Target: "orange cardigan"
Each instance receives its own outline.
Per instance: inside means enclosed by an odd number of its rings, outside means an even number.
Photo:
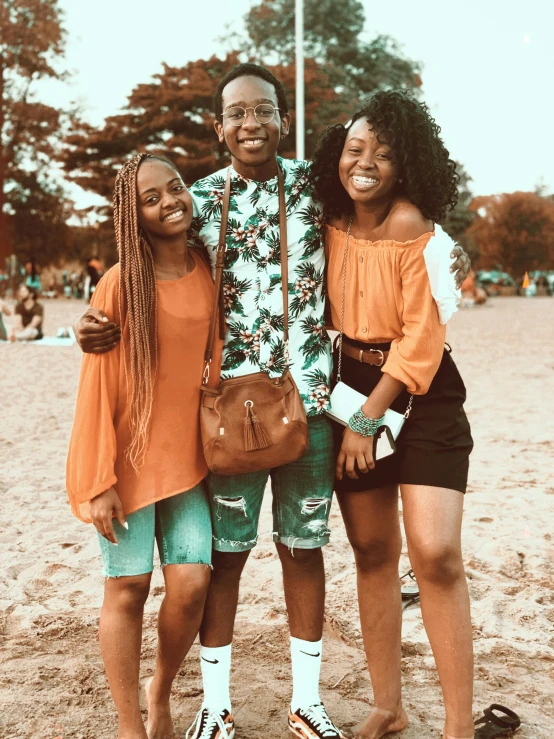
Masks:
[[[124,451],[130,440],[126,381],[121,343],[113,350],[102,355],[87,354],[83,357],[74,423],[67,462],[66,477],[67,491],[73,512],[81,521],[90,522],[90,500],[114,485],[126,514],[196,486],[208,474],[200,440],[199,415],[203,362],[213,297],[213,282],[205,262],[192,251],[196,264],[196,269],[181,279],[157,282],[158,363],[149,433],[149,442],[144,462],[137,475],[124,459]],[[104,311],[111,320],[121,323],[118,307],[119,264],[115,266],[100,280],[90,304]],[[126,320],[123,326],[124,339],[128,347],[128,328]],[[218,367],[220,351],[214,365]]]
[[[437,306],[433,298],[423,252],[433,233],[429,232],[412,241],[398,242],[393,240],[367,241],[350,237],[346,280],[345,301],[344,334],[351,339],[371,343],[392,342],[389,356],[382,370],[406,385],[409,392],[418,395],[426,393],[438,368],[443,354],[447,326],[440,324]],[[343,264],[346,239],[346,233],[331,226],[326,226],[327,277],[327,290],[330,302],[332,327],[339,331],[342,295]]]

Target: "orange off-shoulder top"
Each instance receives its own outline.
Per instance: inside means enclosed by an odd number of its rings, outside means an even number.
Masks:
[[[382,370],[406,385],[409,392],[418,395],[426,393],[438,368],[443,354],[447,326],[440,324],[437,306],[433,298],[423,252],[433,233],[429,232],[412,241],[402,242],[391,240],[367,241],[350,236],[346,280],[344,324],[344,334],[351,339],[370,343],[392,342],[390,352]],[[330,303],[332,326],[338,331],[340,327],[344,252],[346,243],[346,233],[328,225],[326,231],[327,275],[327,292]]]

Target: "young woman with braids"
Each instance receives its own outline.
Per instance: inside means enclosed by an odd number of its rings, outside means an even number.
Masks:
[[[368,397],[346,428],[335,425],[336,489],[348,536],[355,553],[361,622],[374,696],[374,708],[356,733],[360,739],[375,739],[403,729],[409,723],[401,702],[401,596],[398,574],[401,540],[397,499],[400,486],[409,556],[419,587],[423,620],[432,647],[442,687],[446,712],[444,739],[469,739],[474,736],[472,713],[472,635],[468,593],[461,554],[461,523],[472,438],[464,409],[465,387],[449,352],[445,350],[445,327],[441,322],[439,299],[435,303],[424,251],[438,235],[446,250],[444,263],[448,272],[451,245],[437,224],[457,200],[457,174],[428,109],[403,91],[377,92],[346,128],[339,124],[328,129],[320,141],[313,163],[316,196],[323,204],[326,217],[327,282],[333,328],[344,326],[342,381]],[[373,438],[387,408],[405,413],[413,394],[413,408],[398,439],[396,453],[374,464]]]
[[[177,171],[169,161],[143,153],[126,162],[118,174],[114,194],[114,218],[120,261],[101,279],[91,302],[122,328],[122,340],[114,352],[84,355],[67,467],[67,489],[74,514],[84,522],[92,522],[97,529],[106,580],[100,623],[101,651],[119,719],[118,739],[167,739],[174,736],[169,703],[172,682],[199,629],[210,576],[212,537],[209,505],[203,481],[207,471],[201,447],[198,419],[202,370],[213,294],[212,275],[197,251],[187,249],[187,231],[192,219],[192,199]],[[142,724],[138,695],[143,606],[148,595],[153,565],[154,538],[158,546],[166,589],[158,620],[159,643],[154,677],[147,682],[148,728]]]

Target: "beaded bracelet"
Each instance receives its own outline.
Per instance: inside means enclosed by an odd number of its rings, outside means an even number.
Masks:
[[[369,437],[374,436],[377,431],[384,423],[384,416],[378,419],[368,418],[363,412],[361,408],[353,414],[349,420],[348,425],[350,429],[364,437]]]

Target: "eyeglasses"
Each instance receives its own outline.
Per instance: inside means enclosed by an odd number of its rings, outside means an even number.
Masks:
[[[244,124],[247,118],[247,111],[253,110],[256,121],[263,125],[269,124],[274,118],[276,113],[279,109],[270,104],[260,104],[255,107],[251,107],[245,108],[239,106],[230,108],[222,114],[223,120],[234,126],[240,126]]]

